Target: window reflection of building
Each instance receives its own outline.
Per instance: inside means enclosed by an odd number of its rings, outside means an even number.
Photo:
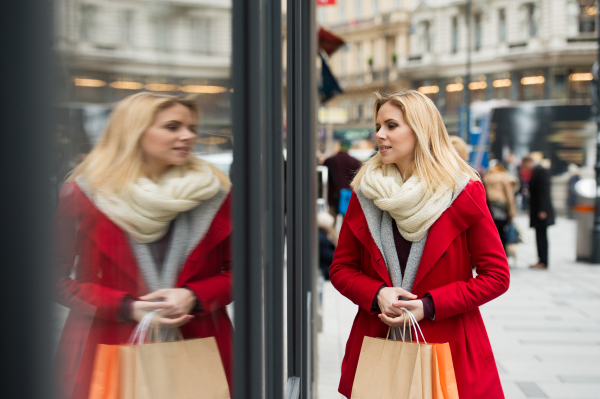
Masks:
[[[530,71],[522,71],[521,74],[520,84],[521,94],[521,99],[524,101],[540,100],[544,99],[544,89],[545,78],[542,70],[534,70]]]
[[[506,33],[506,10],[505,8],[501,8],[498,12],[498,38],[499,42],[504,42],[507,40]]]
[[[452,53],[457,53],[459,44],[458,31],[458,17],[453,15],[452,20],[452,27],[451,38],[452,44],[451,42],[452,49]]]
[[[528,35],[532,38],[537,36],[537,12],[535,4],[531,3],[524,6],[526,7],[527,19]]]
[[[80,18],[80,24],[79,29],[80,35],[80,39],[84,41],[93,41],[94,37],[96,22],[96,7],[93,5],[86,5],[81,5]]]
[[[568,77],[569,99],[578,100],[587,100],[591,99],[591,84],[592,76],[589,69],[572,69]]]
[[[463,87],[461,79],[455,79],[455,81],[446,85],[446,115],[452,115],[457,116],[459,108],[463,105]]]
[[[579,33],[584,34],[590,33],[594,33],[596,29],[595,27],[596,23],[596,12],[597,14],[596,0],[579,0]]]
[[[475,38],[475,42],[474,47],[475,51],[479,51],[481,49],[482,45],[482,28],[481,13],[478,13],[474,15],[474,24]]]

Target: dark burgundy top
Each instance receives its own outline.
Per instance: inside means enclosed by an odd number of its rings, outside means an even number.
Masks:
[[[412,245],[412,243],[404,238],[400,233],[397,227],[395,220],[393,220],[392,230],[393,230],[394,241],[397,253],[399,259],[402,276],[404,276],[407,263]],[[433,300],[431,296],[427,295],[420,300],[423,302],[424,318],[433,318],[435,315],[435,310]],[[378,304],[376,294],[373,304],[373,310],[380,310]],[[378,291],[377,295],[382,288],[386,287],[385,283]]]

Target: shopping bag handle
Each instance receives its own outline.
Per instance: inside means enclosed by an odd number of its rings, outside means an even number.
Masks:
[[[405,308],[401,308],[407,315],[411,321],[414,330],[417,343],[419,343],[419,339],[417,331],[417,327],[425,344],[427,344],[426,340],[419,325],[419,324],[413,314],[409,310]],[[409,330],[410,332],[410,328],[409,326]],[[412,336],[411,339],[412,341]]]
[[[127,343],[130,345],[137,344],[144,344],[148,335],[148,331],[150,330],[150,334],[154,333],[155,336],[161,341],[166,341],[168,337],[168,331],[165,335],[165,331],[161,330],[160,324],[155,321],[156,318],[160,309],[156,309],[147,313],[138,324],[134,330]],[[178,340],[183,340],[182,334],[179,328],[176,328]]]
[[[388,331],[386,336],[386,340],[389,340],[390,336],[390,332],[394,331],[393,332],[393,338],[395,341],[396,337],[396,327],[393,327],[389,326]],[[402,339],[404,342],[404,338],[406,330],[406,318],[404,318],[402,332]],[[409,323],[408,333],[409,331],[410,341],[412,341],[412,332],[410,328],[410,324]],[[418,337],[417,335],[417,339],[418,341]],[[416,334],[416,329],[415,332]]]

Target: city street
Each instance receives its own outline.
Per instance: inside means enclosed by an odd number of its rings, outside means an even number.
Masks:
[[[528,270],[528,266],[537,262],[534,231],[528,228],[528,217],[519,215],[516,222],[526,237],[528,242],[518,245],[516,264],[511,258],[511,286],[506,294],[481,308],[507,399],[536,398],[576,399],[591,398],[600,398],[600,265],[596,266],[575,262],[576,225],[574,221],[559,217],[556,224],[549,229],[550,269],[546,271]],[[323,331],[319,335],[318,399],[335,399],[343,397],[337,391],[345,345],[357,307],[339,294],[328,281],[323,288]]]

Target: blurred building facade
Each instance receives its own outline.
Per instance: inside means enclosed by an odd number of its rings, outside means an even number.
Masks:
[[[59,182],[64,171],[69,171],[77,154],[88,152],[102,130],[108,114],[116,102],[131,94],[141,91],[150,91],[184,95],[194,95],[203,112],[200,142],[206,144],[207,151],[214,152],[230,148],[231,124],[230,120],[231,9],[231,0],[172,0],[144,1],[124,0],[119,2],[108,0],[56,0],[55,5],[55,39],[57,95],[56,99],[60,115],[57,130],[57,151],[62,170],[57,171]]]
[[[596,8],[594,0],[473,0],[471,12],[471,81],[468,88],[464,87],[468,54],[467,5],[467,0],[385,1],[337,0],[336,5],[319,7],[317,21],[345,39],[348,45],[332,56],[331,66],[345,93],[326,105],[332,107],[342,107],[348,110],[348,123],[340,128],[372,128],[373,91],[412,88],[427,94],[438,106],[451,133],[457,133],[459,108],[464,105],[465,89],[470,91],[470,102],[500,99],[515,101],[553,100],[557,103],[574,104],[590,104],[591,67],[597,56]]]
[[[374,92],[394,90],[408,87],[411,83],[402,74],[399,68],[401,58],[409,53],[409,37],[410,25],[409,2],[397,0],[336,0],[336,5],[317,7],[317,23],[344,39],[346,45],[333,54],[329,60],[329,64],[344,93],[327,102],[326,107],[334,109],[336,125],[324,127],[330,139],[333,130],[335,138],[359,139],[368,137],[373,130],[373,118]],[[329,153],[333,147],[328,146]]]
[[[492,0],[472,2],[471,19],[471,81],[467,89],[463,83],[466,73],[466,62],[468,55],[468,38],[466,8],[467,1],[436,0],[419,3],[411,13],[410,53],[399,61],[403,76],[411,81],[411,86],[429,95],[437,104],[450,128],[455,127],[459,108],[463,104],[464,90],[470,90],[470,102],[497,99],[520,101],[555,100],[559,103],[577,104],[590,103],[591,66],[597,57],[596,9],[594,0],[553,0],[519,1]]]

